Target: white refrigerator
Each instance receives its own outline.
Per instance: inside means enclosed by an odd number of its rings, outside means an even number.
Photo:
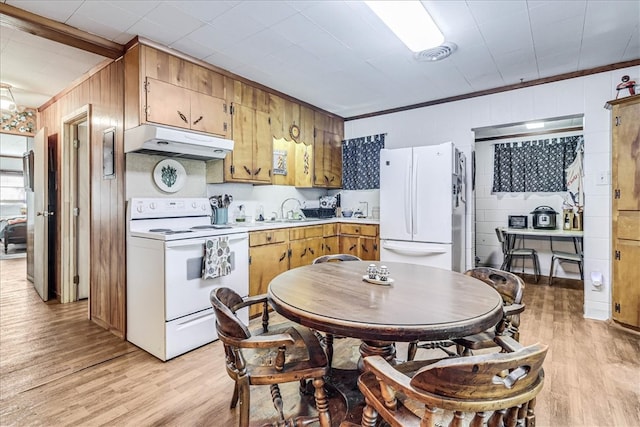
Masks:
[[[380,153],[380,257],[381,261],[397,261],[432,266],[462,272],[465,268],[465,156],[450,142],[436,145],[394,149],[382,149]]]

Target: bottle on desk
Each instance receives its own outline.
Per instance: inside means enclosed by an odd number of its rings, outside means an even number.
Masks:
[[[564,216],[563,229],[567,230],[571,230],[572,228],[572,219],[570,214],[568,210],[565,210],[564,212]]]

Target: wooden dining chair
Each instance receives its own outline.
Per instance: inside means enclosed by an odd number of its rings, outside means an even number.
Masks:
[[[519,341],[520,312],[524,311],[525,306],[522,302],[525,286],[523,280],[515,274],[489,267],[479,267],[467,271],[463,274],[480,280],[496,289],[501,295],[503,302],[503,318],[495,327],[483,332],[461,338],[443,341],[425,342],[414,341],[409,343],[407,357],[409,361],[414,359],[418,348],[427,349],[440,349],[449,355],[456,355],[461,354],[470,355],[472,350],[478,350],[497,346],[493,339],[498,335],[508,335]],[[455,353],[447,348],[456,345]]]
[[[457,346],[457,353],[465,355],[470,355],[473,350],[477,350],[489,348],[498,346],[495,342],[496,336],[509,336],[519,342],[520,313],[524,312],[525,306],[522,301],[525,287],[524,281],[516,275],[507,271],[503,271],[488,267],[478,267],[467,271],[463,274],[473,277],[491,286],[498,291],[502,298],[503,302],[503,317],[495,327],[483,332],[461,338],[453,339]]]
[[[318,257],[313,260],[312,264],[315,264],[329,262],[358,261],[363,261],[359,257],[349,254],[330,254]],[[333,346],[334,339],[340,339],[345,337],[339,336],[334,336],[333,334],[327,333],[323,337],[324,345],[328,360],[329,366],[333,365],[332,364],[334,351]]]
[[[235,381],[234,391],[230,407],[235,408],[240,403],[239,427],[249,427],[250,405],[250,385],[269,385],[274,406],[278,414],[278,419],[272,426],[305,425],[312,421],[319,421],[320,427],[330,427],[331,421],[325,389],[324,375],[328,374],[328,365],[325,353],[318,339],[312,331],[300,325],[289,323],[282,325],[277,329],[269,330],[268,314],[264,315],[261,334],[252,335],[246,325],[237,317],[236,312],[241,309],[256,304],[267,305],[266,295],[243,298],[230,288],[216,287],[210,292],[210,300],[216,316],[216,330],[225,350],[227,374]],[[315,405],[318,412],[318,417],[297,417],[286,419],[283,412],[283,403],[278,384],[299,381],[301,393],[306,391],[307,380],[311,380],[314,388]]]
[[[514,259],[521,258],[531,258],[534,269],[535,280],[537,283],[540,275],[540,265],[538,256],[536,250],[531,248],[511,248],[508,242],[504,232],[501,228],[497,227],[495,231],[503,253],[503,262],[499,270],[511,271],[511,266]]]
[[[381,356],[371,356],[364,359],[365,372],[358,378],[358,386],[365,398],[366,405],[362,414],[361,426],[372,427],[377,425],[379,417],[392,426],[413,426],[430,427],[446,425],[460,427],[468,413],[472,413],[469,426],[534,426],[535,422],[535,400],[544,383],[543,363],[549,346],[539,344],[523,347],[510,337],[497,337],[496,342],[503,348],[504,352],[464,357],[452,357],[420,364],[415,361],[393,366]],[[352,425],[344,422],[343,426]]]

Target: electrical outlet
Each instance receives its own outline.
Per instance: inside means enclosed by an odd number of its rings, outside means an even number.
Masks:
[[[597,183],[597,185],[609,185],[610,183],[610,173],[606,171],[603,171],[598,174]]]

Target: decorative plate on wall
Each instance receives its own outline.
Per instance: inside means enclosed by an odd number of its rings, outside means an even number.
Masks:
[[[154,168],[153,177],[155,183],[163,192],[173,193],[178,191],[183,187],[186,182],[186,172],[183,166],[175,160],[171,159],[166,159],[159,162]]]

